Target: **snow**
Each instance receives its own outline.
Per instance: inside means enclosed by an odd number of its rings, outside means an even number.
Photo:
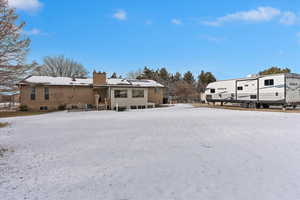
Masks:
[[[93,79],[89,78],[84,79],[76,78],[75,81],[71,78],[67,77],[60,77],[40,76],[32,76],[25,79],[27,80],[22,81],[23,85],[24,83],[35,84],[56,85],[75,85],[79,86],[80,85],[84,86],[88,86],[93,84]],[[164,87],[164,86],[152,80],[132,80],[113,78],[107,78],[107,85],[113,85],[111,86],[122,85],[134,86],[143,87]]]
[[[42,76],[31,76],[29,77],[23,81],[21,82],[30,83],[40,84],[51,85],[83,85],[87,86],[92,84],[92,79],[82,79],[76,78],[74,82],[73,79],[69,77],[60,77]]]
[[[0,158],[0,200],[39,199],[65,199],[80,200],[84,199],[127,200],[168,200],[172,199],[211,200],[217,199],[268,200],[285,200],[300,199],[300,114],[238,111],[204,108],[193,108],[188,105],[178,105],[174,107],[120,112],[109,111],[68,113],[69,112],[58,112],[35,116],[0,119],[0,122],[10,122],[11,126],[0,130],[0,141],[2,146],[9,149],[4,158]]]

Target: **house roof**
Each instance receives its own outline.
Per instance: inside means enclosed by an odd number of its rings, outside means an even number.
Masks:
[[[78,78],[74,79],[69,77],[60,77],[40,76],[31,76],[18,83],[22,85],[33,84],[51,85],[64,86],[73,86],[71,85],[80,86],[88,86],[93,85],[93,79],[91,78],[82,79]],[[121,79],[107,78],[107,82],[104,86],[118,86],[139,87],[164,87],[163,85],[155,81],[151,80],[145,80],[125,79]]]

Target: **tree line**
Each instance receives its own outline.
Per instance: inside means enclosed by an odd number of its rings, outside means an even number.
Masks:
[[[182,74],[179,72],[171,73],[164,67],[155,70],[148,67],[144,67],[144,69],[133,73],[131,71],[127,76],[127,78],[146,79],[154,80],[162,84],[166,87],[165,92],[165,96],[170,97],[176,100],[181,102],[185,102],[191,100],[200,100],[200,93],[205,91],[206,86],[210,83],[216,81],[215,76],[211,72],[207,72],[201,71],[196,77],[190,70]]]

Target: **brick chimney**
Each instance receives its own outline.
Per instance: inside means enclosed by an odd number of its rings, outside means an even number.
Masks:
[[[93,74],[93,85],[99,86],[100,85],[105,85],[106,83],[106,73],[104,72],[98,72],[94,71]]]

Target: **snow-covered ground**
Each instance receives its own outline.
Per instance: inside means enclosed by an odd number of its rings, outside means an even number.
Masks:
[[[59,199],[82,200],[96,199],[103,200],[210,200],[214,199],[223,200],[293,200],[300,199],[300,114],[238,111],[203,108],[193,108],[187,105],[179,105],[174,107],[124,112],[103,111],[99,112],[82,112],[74,113],[60,112],[36,116],[18,118],[0,119],[0,123],[6,121],[11,122],[11,126],[0,130],[0,145],[12,150],[0,159],[0,200],[40,199],[59,200]]]

